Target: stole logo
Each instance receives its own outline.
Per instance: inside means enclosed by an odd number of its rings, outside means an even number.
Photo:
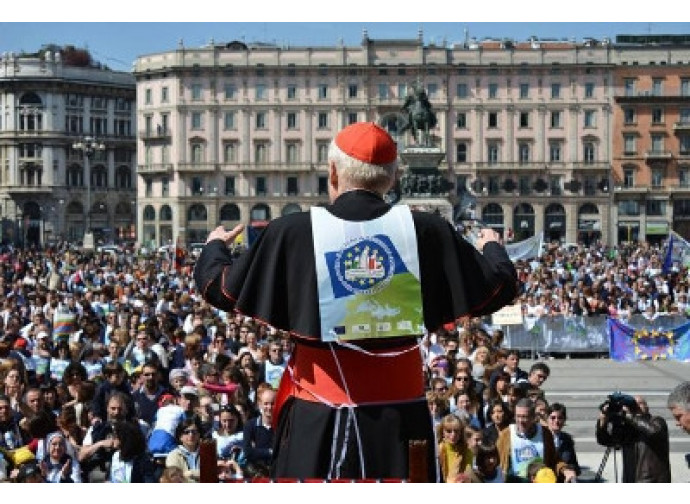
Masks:
[[[377,237],[360,238],[348,242],[336,255],[334,262],[334,267],[338,282],[348,291],[354,294],[372,294],[380,291],[389,283],[395,271],[395,263],[394,256],[386,243]]]

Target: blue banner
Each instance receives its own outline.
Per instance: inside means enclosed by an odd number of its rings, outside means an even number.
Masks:
[[[674,328],[657,329],[645,328],[635,328],[626,324],[622,320],[609,318],[608,323],[610,338],[610,358],[617,361],[662,360],[690,361],[690,321]]]

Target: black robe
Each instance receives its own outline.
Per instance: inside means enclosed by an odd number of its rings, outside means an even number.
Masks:
[[[305,212],[288,215],[270,222],[251,249],[233,261],[230,251],[221,240],[213,240],[204,247],[195,267],[194,279],[204,298],[217,308],[228,311],[233,309],[291,333],[296,341],[295,353],[301,345],[321,345],[318,295],[310,214]],[[457,233],[452,225],[437,215],[421,212],[413,212],[419,255],[425,328],[434,332],[444,324],[470,317],[491,314],[512,301],[517,293],[517,276],[513,265],[503,247],[495,243],[487,243],[482,254]],[[365,448],[366,476],[372,478],[407,478],[407,439],[426,439],[429,443],[429,469],[435,473],[434,438],[426,400],[421,396],[417,402],[396,405],[357,407],[357,418]],[[325,477],[331,450],[333,428],[337,411],[326,405],[293,399],[281,409],[274,453],[274,477]],[[375,219],[386,213],[391,207],[374,193],[358,190],[345,193],[327,208],[333,215],[345,220],[360,221]],[[371,342],[377,347],[388,344],[397,347],[417,344],[413,338],[399,338],[384,342]],[[360,456],[350,462],[352,471],[341,477],[360,477]],[[367,347],[368,341],[358,341],[358,346]],[[421,368],[408,371],[421,374]]]

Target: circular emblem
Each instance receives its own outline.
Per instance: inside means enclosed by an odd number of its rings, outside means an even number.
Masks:
[[[390,282],[395,270],[395,262],[389,246],[377,237],[359,237],[345,244],[343,248],[336,254],[335,263],[335,271],[338,282],[346,289],[355,294],[370,294],[380,291]]]

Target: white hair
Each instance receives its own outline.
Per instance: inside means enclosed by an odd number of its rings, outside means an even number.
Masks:
[[[344,153],[336,144],[334,139],[329,146],[328,157],[328,162],[335,164],[337,172],[342,184],[349,188],[360,188],[383,193],[387,191],[392,181],[395,180],[398,164],[397,159],[389,163],[381,165],[377,165],[361,161],[350,156]]]

